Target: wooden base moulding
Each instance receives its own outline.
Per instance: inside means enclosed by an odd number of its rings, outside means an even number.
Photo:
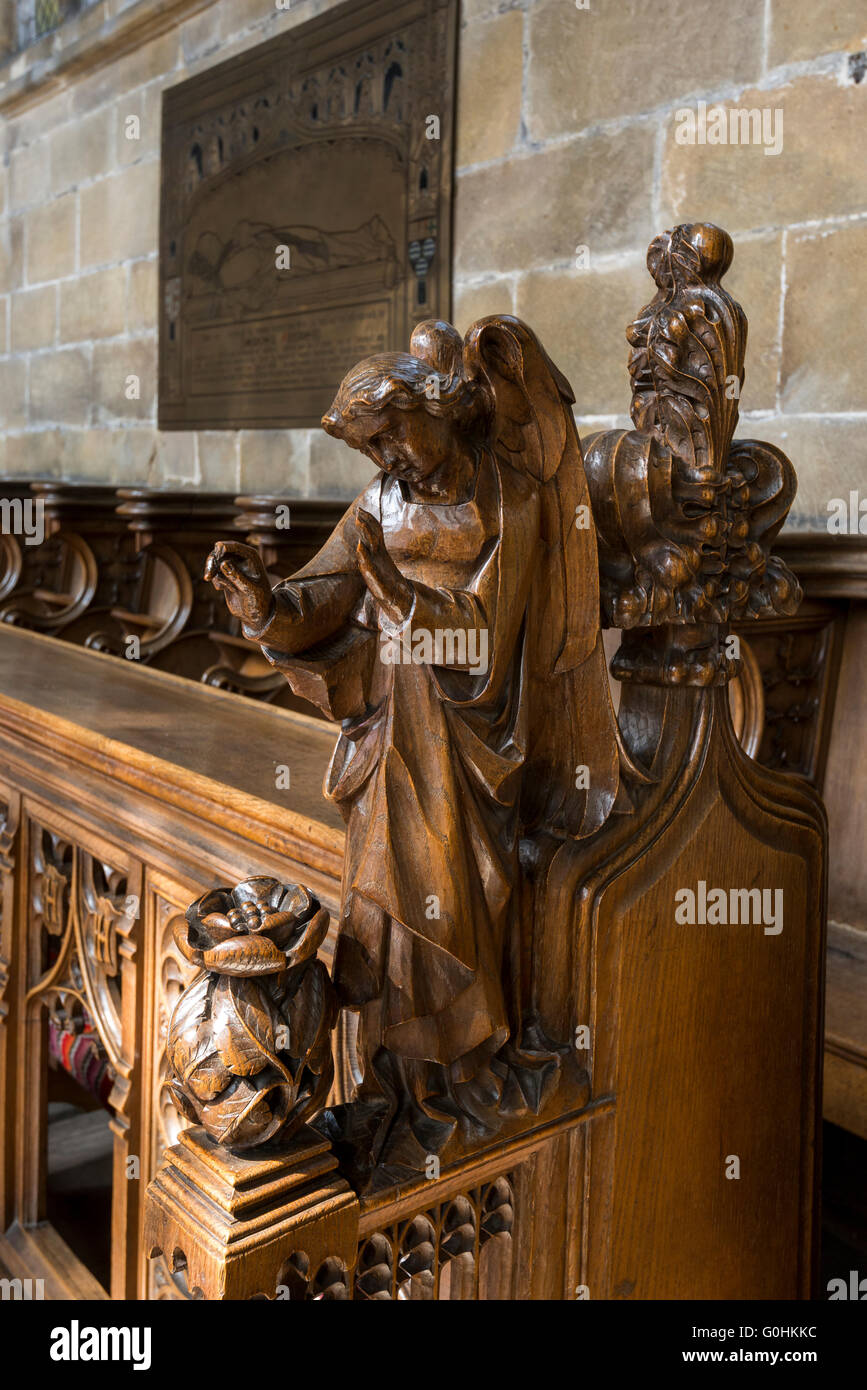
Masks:
[[[348,1184],[336,1174],[337,1163],[326,1140],[306,1126],[283,1153],[252,1158],[233,1155],[212,1141],[199,1126],[182,1132],[178,1144],[166,1153],[164,1163],[149,1189],[145,1242],[150,1259],[164,1254],[175,1274],[183,1271],[190,1295],[212,1299],[247,1299],[258,1296],[274,1297],[288,1253],[303,1255],[306,1269],[316,1272],[330,1257],[353,1265],[357,1243],[358,1201]]]

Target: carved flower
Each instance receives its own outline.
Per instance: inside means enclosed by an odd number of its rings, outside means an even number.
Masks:
[[[292,1133],[324,1103],[333,1075],[330,1033],[337,1014],[329,973],[315,955],[328,929],[328,913],[305,888],[264,877],[250,879],[231,889],[212,890],[192,904],[173,934],[184,957],[203,971],[180,996],[169,1026],[167,1052],[173,1076],[168,1085],[177,1108],[190,1119],[203,1125],[212,1138],[231,1148],[245,1149]]]
[[[303,886],[284,885],[274,878],[256,877],[244,881],[232,889],[217,889],[205,894],[189,907],[184,922],[176,921],[174,934],[179,950],[190,963],[219,974],[252,977],[277,973],[298,965],[316,953],[328,930],[328,915]]]

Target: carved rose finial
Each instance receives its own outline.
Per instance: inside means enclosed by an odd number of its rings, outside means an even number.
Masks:
[[[203,970],[179,998],[168,1027],[167,1054],[174,1075],[169,1085],[175,1105],[184,1116],[203,1125],[210,1137],[230,1149],[248,1149],[275,1139],[286,1139],[323,1106],[334,1076],[330,1034],[338,1013],[330,977],[316,954],[328,930],[328,913],[305,888],[262,876],[206,893],[190,906],[174,930],[177,945],[186,959]]]

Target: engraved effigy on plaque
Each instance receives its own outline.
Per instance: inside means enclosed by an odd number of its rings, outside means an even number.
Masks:
[[[317,426],[342,375],[360,358],[403,346],[417,321],[450,313],[450,230],[457,0],[351,0],[164,92],[163,102],[160,297],[159,425],[162,429]]]

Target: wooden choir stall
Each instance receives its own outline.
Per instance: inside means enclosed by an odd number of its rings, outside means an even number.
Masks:
[[[377,476],[347,510],[307,504],[306,543],[289,555],[267,499],[128,495],[90,500],[91,544],[112,552],[75,605],[69,570],[21,586],[26,553],[0,596],[0,801],[2,805],[1,1264],[17,1277],[43,1278],[52,1298],[528,1299],[809,1298],[815,1278],[827,862],[826,816],[818,793],[828,740],[821,732],[780,772],[779,728],[767,725],[767,645],[803,624],[800,582],[773,547],[796,492],[793,465],[775,445],[735,437],[747,322],[723,283],[734,249],[724,230],[698,222],[656,236],[647,255],[655,292],[628,329],[633,428],[577,438],[573,390],[530,327],[508,314],[479,320],[464,337],[438,319],[417,324],[406,352],[369,357],[345,375],[322,427],[369,458]],[[107,1167],[85,1251],[70,1223],[58,1135],[75,1073],[92,1096],[88,1133]]]

